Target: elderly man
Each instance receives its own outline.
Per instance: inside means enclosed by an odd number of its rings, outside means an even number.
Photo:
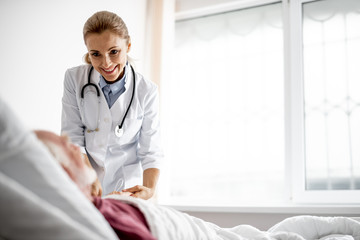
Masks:
[[[116,233],[120,239],[144,239],[148,240],[155,239],[152,235],[144,216],[138,208],[120,201],[113,199],[103,199],[99,197],[93,197],[91,194],[92,183],[96,180],[96,174],[89,164],[84,158],[79,148],[69,142],[67,136],[59,136],[51,132],[45,131],[34,131],[38,138],[42,141],[69,176],[89,200],[92,201],[96,208],[100,211]],[[123,192],[125,193],[119,192],[120,195],[128,195],[131,193]]]

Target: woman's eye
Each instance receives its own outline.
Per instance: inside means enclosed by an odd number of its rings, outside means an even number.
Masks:
[[[112,54],[116,54],[120,51],[116,50],[111,50],[110,54],[111,53]]]
[[[100,54],[96,52],[92,52],[94,53],[91,53],[91,56],[97,57],[101,55]]]

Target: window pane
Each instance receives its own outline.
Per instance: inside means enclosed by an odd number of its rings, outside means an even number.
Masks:
[[[360,2],[356,0],[345,0],[339,1],[327,0],[307,3],[303,5],[304,81],[305,110],[306,190],[343,190],[360,189],[360,154],[359,150],[360,138],[360,70],[358,66],[360,62]]]
[[[247,203],[277,202],[284,200],[284,90],[283,67],[283,38],[281,8],[279,3],[179,22],[176,23],[175,47],[173,77],[162,84],[162,119],[165,152],[168,165],[166,182],[167,186],[162,192],[160,201],[183,204],[237,205]]]

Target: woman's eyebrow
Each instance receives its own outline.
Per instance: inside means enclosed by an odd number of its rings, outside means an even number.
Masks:
[[[115,48],[119,48],[119,46],[114,46],[112,47],[111,47],[107,50],[109,51]]]

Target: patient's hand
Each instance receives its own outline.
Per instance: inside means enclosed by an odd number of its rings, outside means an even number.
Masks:
[[[114,191],[110,193],[107,195],[112,195],[112,194],[125,196],[129,196],[133,193],[129,192],[125,192],[119,191],[121,192],[117,191]]]
[[[94,197],[96,196],[101,197],[102,193],[102,188],[100,183],[98,179],[96,179],[96,181],[92,184],[91,189],[91,196],[95,196]]]
[[[102,189],[101,184],[98,179],[97,177],[95,181],[92,185],[91,188],[91,196],[96,197],[96,196],[101,197],[102,193]],[[87,155],[86,154],[82,154],[84,162],[88,167],[92,169],[92,167]]]

